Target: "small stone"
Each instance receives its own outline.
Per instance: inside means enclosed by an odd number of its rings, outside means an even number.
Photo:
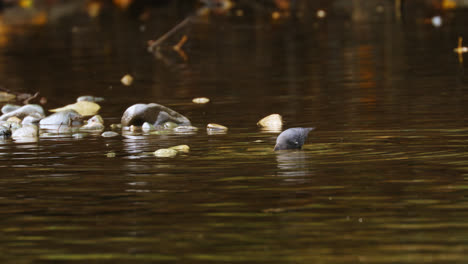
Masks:
[[[191,148],[187,145],[177,145],[179,146],[174,146],[167,149],[170,149],[178,151],[176,152],[188,153],[190,149]]]
[[[144,124],[143,122],[142,129],[145,132],[147,132],[155,130],[155,127],[151,124],[147,122],[145,122]]]
[[[78,97],[76,101],[78,102],[82,101],[93,102],[98,103],[96,102],[101,102],[105,100],[103,97],[99,97],[91,96],[87,95],[89,96],[82,96]]]
[[[154,156],[159,157],[165,158],[168,157],[174,157],[176,156],[178,151],[173,149],[159,149],[154,152]]]
[[[111,124],[110,127],[112,130],[118,130],[122,129],[122,125],[120,124]]]
[[[211,101],[209,100],[211,99],[204,97],[197,97],[199,98],[194,98],[192,101],[193,103],[198,104],[205,104]]]
[[[139,128],[137,126],[133,125],[131,125],[129,129],[131,132],[135,132],[139,130]]]
[[[283,123],[281,115],[277,114],[272,114],[270,115],[265,117],[259,121],[257,123],[258,126],[271,130],[280,130],[276,132],[282,131],[281,130]]]
[[[165,130],[166,129],[173,129],[177,127],[178,125],[176,123],[172,122],[168,121],[170,122],[165,122],[163,126]]]
[[[104,132],[100,135],[103,137],[114,137],[119,136],[119,134],[113,131],[108,131]]]
[[[76,139],[81,139],[85,137],[87,135],[83,133],[76,133],[71,136]]]
[[[104,122],[101,116],[99,115],[95,115],[86,122],[88,123],[84,126],[80,128],[82,129],[89,130],[103,130],[104,128]]]
[[[116,157],[116,153],[114,152],[109,152],[105,155],[107,156],[105,157],[112,158]]]
[[[17,118],[19,117],[14,116],[9,118],[8,117],[7,122],[16,123],[20,124],[21,123],[21,119]]]
[[[127,74],[125,75],[121,78],[121,83],[127,86],[130,86],[131,85],[133,81],[133,77],[131,75]]]
[[[198,128],[193,126],[179,126],[175,128],[174,129],[175,132],[184,133],[193,132],[198,131]]]
[[[228,128],[222,125],[213,123],[209,123],[207,126],[207,130],[216,131],[227,131],[228,129]]]

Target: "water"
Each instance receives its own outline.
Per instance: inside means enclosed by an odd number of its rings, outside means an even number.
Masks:
[[[139,133],[128,137],[104,138],[95,133],[78,140],[67,134],[44,137],[34,143],[2,142],[0,146],[0,231],[0,253],[3,263],[185,263],[465,263],[468,248],[467,199],[468,180],[466,106],[466,67],[453,52],[459,36],[467,36],[465,11],[447,13],[442,28],[434,28],[415,13],[398,22],[389,9],[375,18],[357,20],[338,14],[319,21],[311,17],[273,21],[261,10],[246,8],[243,17],[216,15],[199,19],[182,32],[190,38],[184,47],[187,62],[167,45],[158,59],[146,52],[146,41],[161,35],[185,16],[191,8],[172,4],[152,9],[150,19],[143,23],[136,16],[109,7],[97,18],[91,19],[80,9],[66,16],[48,20],[45,24],[15,23],[4,25],[0,56],[0,77],[3,86],[13,90],[40,93],[48,99],[47,110],[71,103],[79,96],[89,94],[106,98],[100,113],[107,124],[118,123],[124,110],[133,103],[156,102],[170,107],[190,118],[199,131],[193,134],[146,135]],[[258,120],[271,113],[282,114],[286,127],[315,126],[302,151],[276,153],[272,151],[277,133],[264,132],[255,125]],[[155,158],[149,151],[186,143],[192,150],[173,158]],[[212,122],[230,127],[226,134],[207,135],[205,125]],[[136,78],[131,87],[121,85],[119,79],[128,72]],[[210,97],[209,105],[193,105],[190,99],[201,96]],[[182,35],[177,35],[167,43],[176,43]],[[105,156],[110,152],[117,154],[113,159]]]

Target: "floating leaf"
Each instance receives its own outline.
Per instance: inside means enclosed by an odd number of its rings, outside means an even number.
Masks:
[[[12,94],[4,92],[0,92],[0,102],[4,102],[13,100],[17,97],[13,94]]]
[[[49,111],[54,112],[58,112],[68,110],[73,110],[79,113],[80,115],[85,116],[89,116],[94,115],[99,111],[100,107],[99,105],[93,102],[84,101],[80,101],[73,104],[70,104],[63,107],[49,110]]]
[[[159,149],[154,152],[154,155],[157,157],[175,157],[177,154],[177,150],[171,149]]]

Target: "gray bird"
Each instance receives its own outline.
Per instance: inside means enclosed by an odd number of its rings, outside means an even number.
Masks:
[[[301,149],[307,138],[309,132],[315,129],[316,128],[303,128],[299,127],[297,128],[290,128],[284,131],[277,137],[276,144],[274,148],[274,151],[280,150],[295,149]]]

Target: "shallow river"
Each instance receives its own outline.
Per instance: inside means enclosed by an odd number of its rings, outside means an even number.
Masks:
[[[149,21],[141,22],[136,15],[108,7],[94,20],[80,9],[62,17],[49,17],[46,23],[16,23],[5,25],[0,37],[0,84],[14,91],[38,92],[49,100],[44,107],[49,109],[73,103],[78,96],[89,94],[106,98],[100,112],[107,126],[119,122],[124,110],[132,104],[155,102],[165,105],[187,116],[199,130],[192,134],[149,135],[140,133],[112,138],[101,138],[98,132],[77,140],[68,134],[41,137],[37,143],[23,143],[7,140],[0,143],[0,257],[3,263],[63,263],[73,261],[87,263],[467,263],[468,244],[468,126],[465,115],[468,111],[466,66],[453,51],[460,35],[468,39],[467,14],[462,11],[446,14],[443,26],[436,28],[421,17],[394,19],[392,10],[364,20],[331,15],[321,20],[310,15],[303,18],[274,20],[254,7],[236,15],[214,15],[199,18],[164,44],[158,57],[146,52],[147,41],[162,35],[190,12],[190,7],[170,5],[151,9]],[[272,152],[277,132],[262,131],[255,123],[270,113],[282,114],[285,127],[314,126],[302,151]],[[145,153],[180,144],[190,145],[190,152],[171,158],[158,158]],[[205,128],[207,123],[219,123],[230,128],[226,134],[208,135]],[[186,58],[171,49],[184,33],[189,39],[183,47]],[[121,84],[120,78],[128,72],[136,78],[130,88]],[[201,95],[212,99],[208,105],[195,105],[190,100]],[[112,158],[105,156],[110,152],[117,154]]]

